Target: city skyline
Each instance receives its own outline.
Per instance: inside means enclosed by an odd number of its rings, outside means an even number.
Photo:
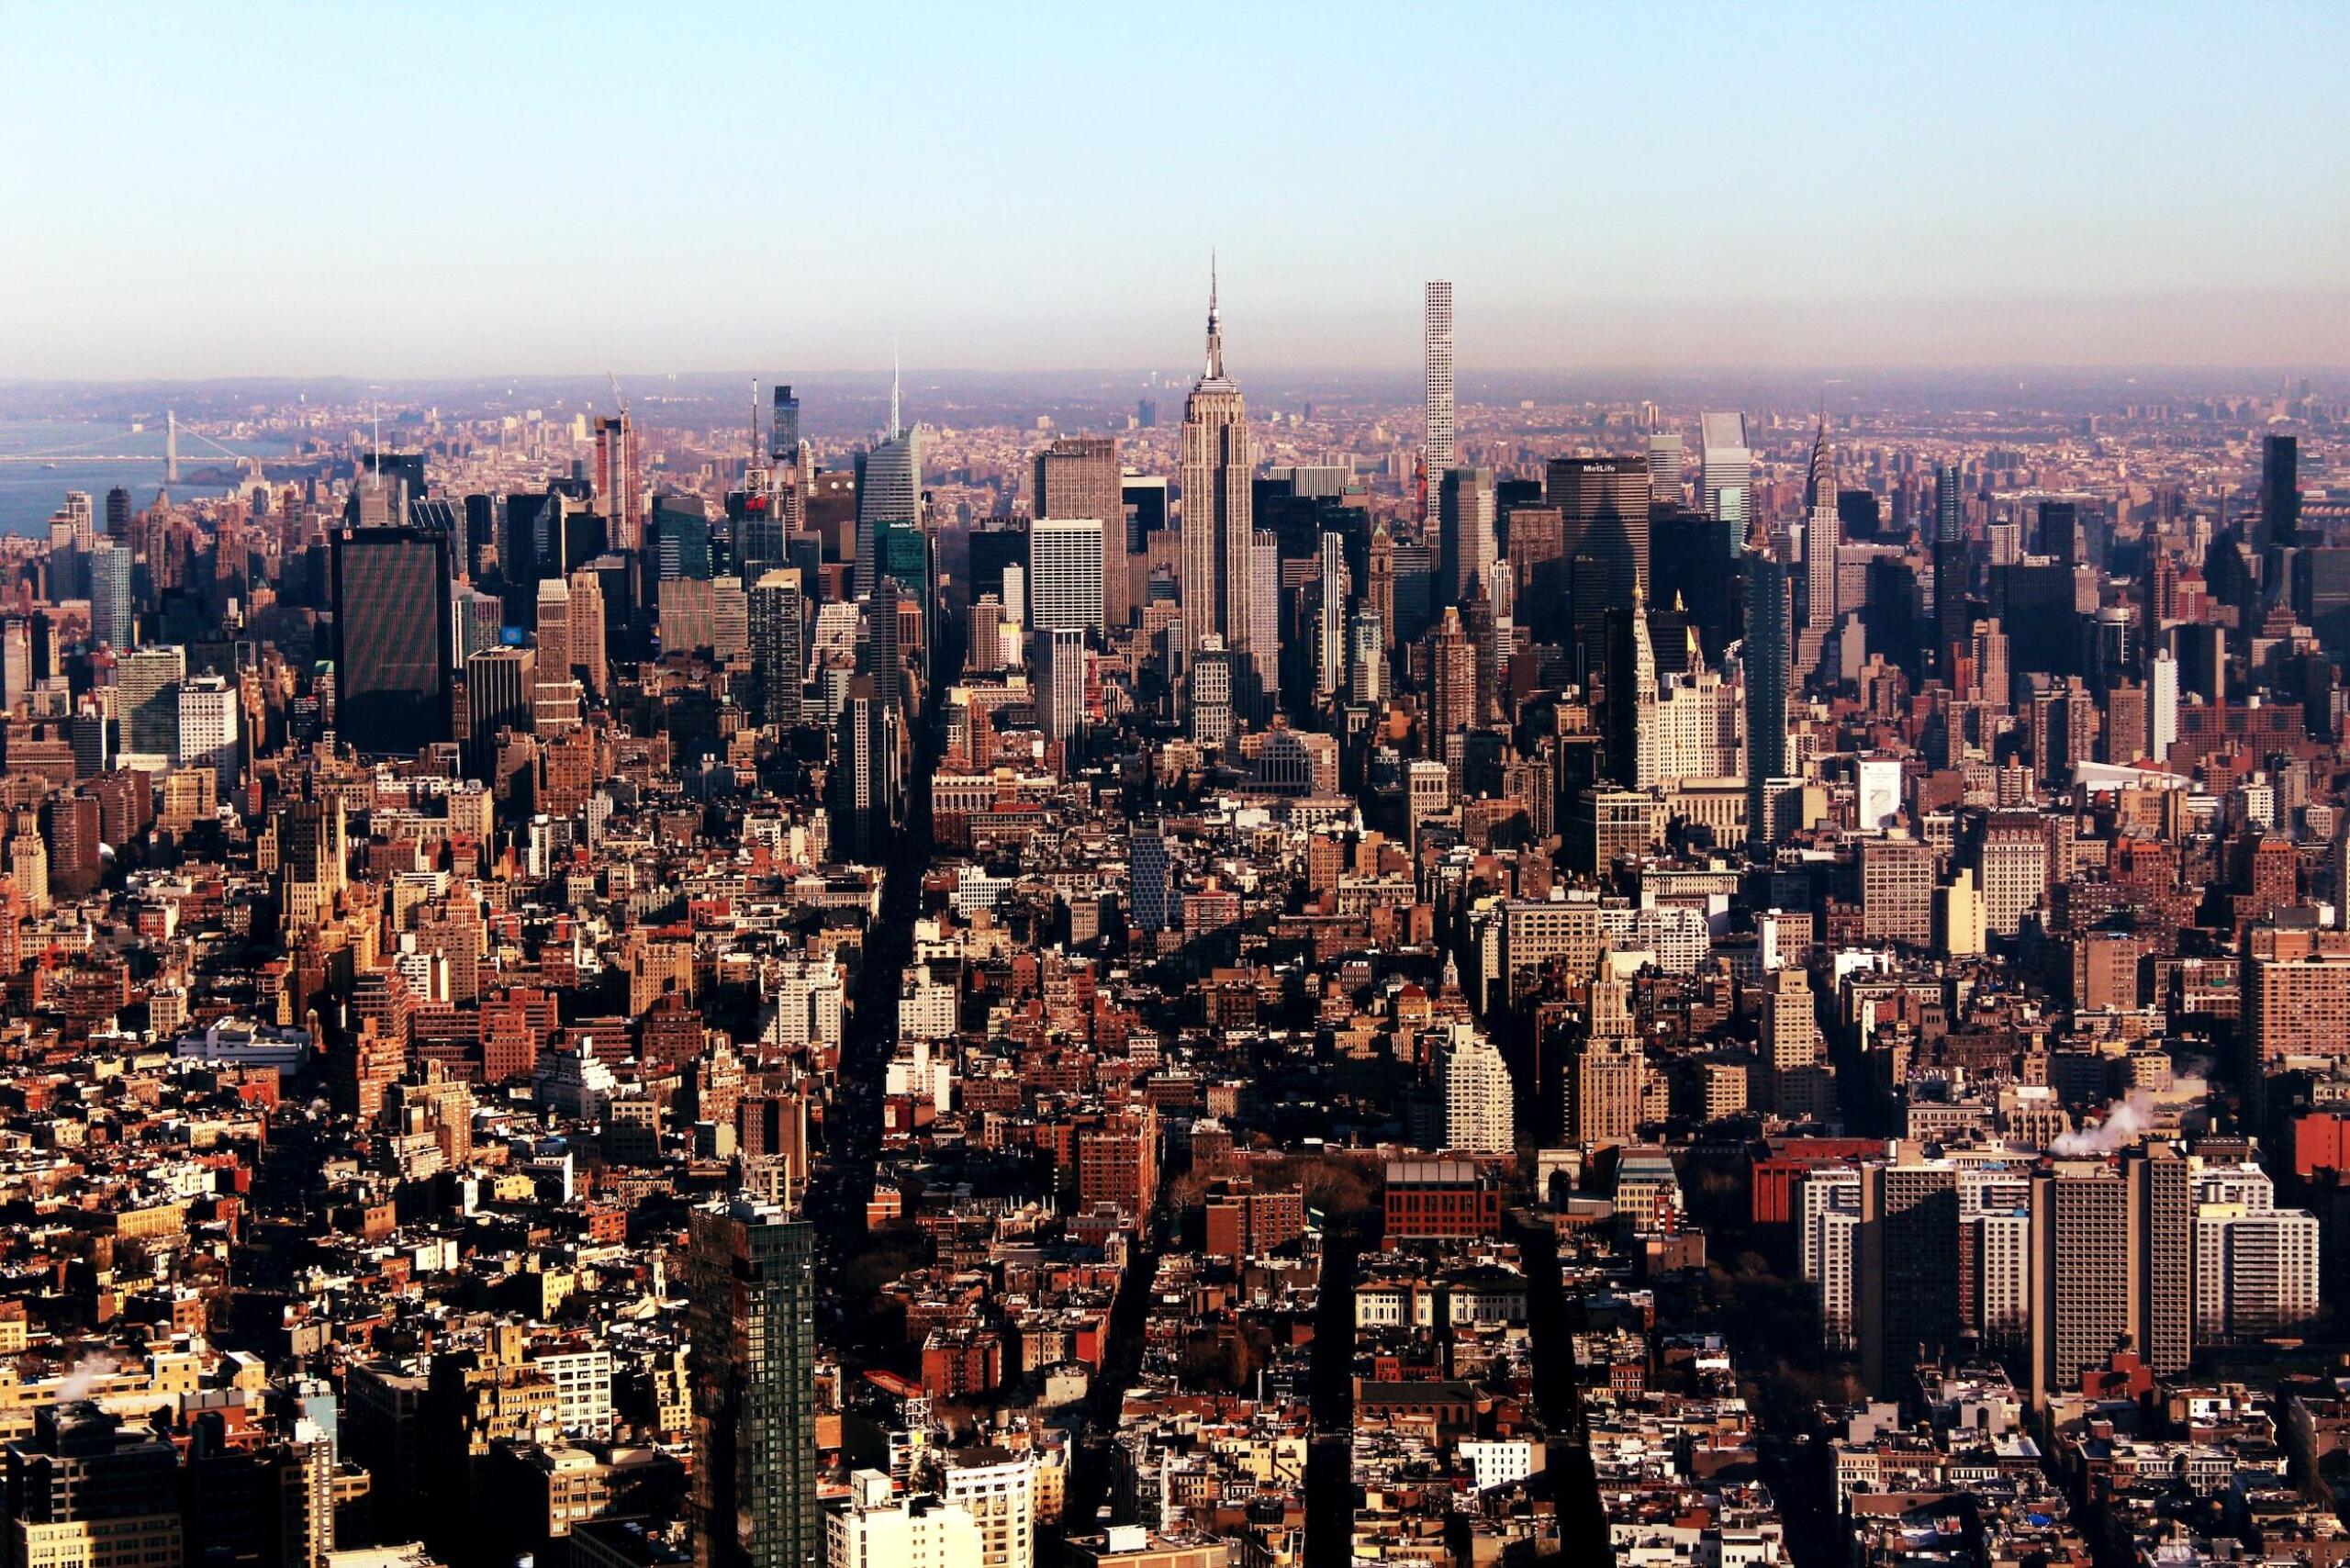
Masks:
[[[50,10],[23,0],[0,39],[0,1568],[2350,1568],[2350,233],[2336,168],[2350,9],[1907,7],[1014,7],[543,6]]]
[[[1458,283],[1462,365],[2350,364],[2349,226],[2339,172],[2297,150],[2343,144],[2345,111],[2322,73],[2350,42],[2350,19],[2333,7],[2270,7],[2250,20],[2179,6],[2112,11],[1704,12],[1669,21],[1492,6],[1395,50],[1403,11],[1253,13],[1242,29],[1219,12],[1112,20],[1069,8],[988,26],[938,8],[824,18],[827,69],[799,71],[779,97],[755,13],[715,7],[655,31],[596,24],[619,13],[411,10],[401,37],[434,39],[430,66],[366,50],[317,17],[262,8],[200,19],[158,9],[98,40],[57,9],[16,15],[3,123],[37,152],[0,173],[13,231],[0,245],[18,286],[0,311],[15,372],[39,376],[472,374],[787,361],[813,369],[872,364],[894,335],[915,364],[1028,367],[1181,363],[1200,263],[1220,252],[1234,327],[1257,364],[1406,366],[1419,356],[1409,292],[1432,276]],[[1410,206],[1360,194],[1300,200],[1302,177],[1438,187],[1514,234],[1506,248],[1434,241]],[[1489,92],[1499,62],[1543,50],[1633,62],[1562,97]],[[160,266],[115,204],[124,170],[160,163],[170,260]],[[1110,73],[1144,109],[1114,125],[1069,126],[1052,84]],[[2164,100],[2229,81],[2262,84],[2258,117],[2181,115]],[[248,167],[264,193],[301,204],[263,249],[249,206],[210,193]],[[976,189],[981,202],[862,200],[876,170],[891,168],[919,195]],[[141,83],[105,118],[76,114],[74,93],[112,76]],[[1028,169],[1095,198],[1036,207],[1013,199]],[[924,40],[921,73],[882,79],[898,28]],[[587,245],[568,214],[632,193]],[[200,118],[204,162],[174,169],[171,139]],[[1119,219],[1149,189],[1149,244]],[[1210,157],[1182,151],[1190,121],[1208,125]],[[258,73],[274,97],[212,87]],[[1890,24],[1914,70],[1879,57]]]

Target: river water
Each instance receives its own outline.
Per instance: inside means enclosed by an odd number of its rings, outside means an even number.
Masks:
[[[38,454],[39,461],[0,461],[0,534],[40,534],[51,514],[62,509],[68,491],[89,492],[100,529],[104,526],[106,492],[118,485],[129,489],[135,510],[151,505],[163,484],[166,430],[159,422],[135,433],[124,425],[0,420],[0,459]],[[184,476],[228,461],[183,430],[179,443]],[[290,452],[290,443],[280,441],[231,441],[224,443],[240,452],[274,457]],[[169,487],[174,500],[225,494],[225,487],[203,487],[185,482]],[[138,461],[95,461],[76,452],[112,457],[130,456]]]

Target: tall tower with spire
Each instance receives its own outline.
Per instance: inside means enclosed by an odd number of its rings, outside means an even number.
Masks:
[[[1833,631],[1839,613],[1838,556],[1841,542],[1835,457],[1826,431],[1823,409],[1817,430],[1807,478],[1807,519],[1804,542],[1807,598],[1805,653],[1815,661],[1820,656],[1820,646]]]
[[[905,429],[902,419],[897,352],[893,344],[892,371],[889,428],[885,438],[857,457],[856,556],[853,575],[853,591],[857,598],[869,599],[880,577],[893,568],[883,557],[893,535],[919,534],[921,522],[921,463],[919,431]],[[901,587],[921,598],[928,593],[926,572],[919,572],[901,560],[896,566]]]
[[[1628,605],[1613,608],[1606,695],[1611,774],[1624,785],[1644,787],[1654,781],[1641,766],[1640,745],[1645,736],[1651,738],[1653,724],[1641,722],[1657,701],[1658,674],[1644,592],[1635,577]]]
[[[1225,375],[1216,276],[1213,260],[1204,371],[1187,398],[1181,439],[1182,649],[1187,668],[1211,636],[1234,655],[1235,670],[1247,671],[1252,695],[1262,691],[1264,676],[1255,665],[1250,609],[1253,600],[1252,510],[1253,442],[1241,390]]]

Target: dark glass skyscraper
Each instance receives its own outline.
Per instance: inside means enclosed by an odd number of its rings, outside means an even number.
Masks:
[[[879,543],[883,532],[892,524],[921,526],[921,463],[919,432],[903,426],[897,379],[893,369],[889,437],[858,455],[856,462],[856,552],[851,591],[859,599],[872,594],[879,570]]]
[[[1646,460],[1634,458],[1552,458],[1546,476],[1545,500],[1561,510],[1562,551],[1569,559],[1586,554],[1604,564],[1609,603],[1628,601],[1636,581],[1645,591],[1650,585],[1650,493]]]
[[[1926,666],[1947,680],[1951,674],[1952,647],[1967,640],[1971,633],[1967,604],[1965,546],[1962,527],[1962,501],[1959,469],[1946,464],[1936,470],[1936,502],[1933,538],[1936,608],[1933,628],[1936,643]]]
[[[771,460],[778,464],[796,462],[800,437],[800,402],[789,385],[778,384],[773,390],[773,414],[768,452]]]
[[[902,791],[899,710],[878,693],[870,677],[856,678],[838,721],[832,763],[830,817],[834,853],[844,858],[870,865],[885,858],[890,835],[900,823]]]
[[[766,572],[747,590],[747,612],[751,652],[764,722],[788,728],[800,722],[805,662],[802,577],[797,569],[778,567]]]
[[[904,663],[899,608],[904,591],[896,577],[884,574],[866,607],[867,628],[866,649],[874,692],[881,702],[896,710],[906,706]]]
[[[475,493],[464,497],[464,546],[468,576],[477,578],[483,575],[482,559],[484,553],[496,547],[497,500],[492,495]]]
[[[2055,563],[2017,563],[1991,570],[1992,610],[2009,638],[2010,668],[2024,671],[2043,671],[2057,677],[2082,673],[2081,624],[2073,568]]]
[[[2262,506],[2262,550],[2279,548],[2291,543],[2299,526],[2298,457],[2298,438],[2285,433],[2266,436],[2263,448]]]
[[[507,624],[526,629],[534,626],[537,584],[543,577],[562,575],[564,544],[560,506],[554,495],[547,493],[516,493],[506,498],[504,530],[498,546],[500,574],[505,588]]]
[[[1748,719],[1747,760],[1749,843],[1766,846],[1774,837],[1766,784],[1789,773],[1788,691],[1793,639],[1788,566],[1765,549],[1750,549],[1746,558],[1746,623],[1741,655]]]
[[[2059,564],[2068,566],[2085,564],[2087,554],[2078,507],[2068,501],[2047,501],[2039,506],[2042,552]]]
[[[1009,566],[1025,566],[1027,537],[1024,528],[994,526],[976,530],[969,535],[968,597],[973,603],[981,596],[992,594],[1001,598],[1003,591],[1004,568]]]
[[[1607,655],[1607,616],[1612,609],[1630,604],[1636,588],[1645,594],[1651,583],[1650,565],[1651,484],[1646,458],[1552,458],[1546,472],[1545,499],[1560,511],[1562,556],[1570,563],[1573,640],[1581,648],[1582,668],[1592,672],[1603,667]]]
[[[1494,469],[1481,467],[1449,467],[1437,476],[1440,588],[1449,602],[1457,603],[1488,592],[1487,577],[1499,554],[1496,532]]]
[[[1740,543],[1738,526],[1685,507],[1658,508],[1652,521],[1652,577],[1647,597],[1652,604],[1668,609],[1678,603],[1698,633],[1706,660],[1718,661],[1740,631],[1734,622]],[[1529,614],[1538,618],[1546,611],[1539,602],[1527,608]]]
[[[658,580],[666,582],[681,579],[704,580],[712,577],[712,566],[710,522],[703,501],[697,496],[661,496],[654,501],[655,544]]]
[[[335,532],[332,566],[338,730],[342,739],[364,755],[413,755],[451,737],[452,538],[445,532],[408,526],[342,527]]]
[[[822,1559],[823,1544],[817,1503],[813,1230],[778,1208],[741,1198],[723,1207],[698,1209],[690,1216],[688,1286],[694,1443],[692,1536],[696,1568],[810,1568]]]

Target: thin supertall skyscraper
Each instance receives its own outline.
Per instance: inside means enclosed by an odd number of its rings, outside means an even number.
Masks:
[[[1426,434],[1423,469],[1428,484],[1437,485],[1456,464],[1456,438],[1453,354],[1453,284],[1449,280],[1427,281],[1424,293],[1424,351]]]
[[[607,519],[610,539],[617,548],[634,549],[641,543],[644,494],[638,434],[624,402],[616,416],[596,420],[594,483],[597,497]]]
[[[1258,679],[1251,660],[1253,442],[1240,389],[1225,375],[1217,291],[1213,268],[1204,370],[1186,401],[1181,447],[1182,574],[1181,587],[1186,676],[1204,640],[1213,637]]]
[[[1959,469],[1953,465],[1942,465],[1936,469],[1936,504],[1933,545],[1935,604],[1934,633],[1936,644],[1930,662],[1932,669],[1948,680],[1954,673],[1952,667],[1953,647],[1970,637],[1971,621],[1967,608],[1967,577]]]
[[[1792,647],[1787,566],[1765,541],[1754,540],[1747,546],[1745,633],[1740,653],[1748,721],[1748,832],[1750,846],[1766,846],[1776,839],[1771,781],[1785,778],[1789,772],[1788,690]]]

